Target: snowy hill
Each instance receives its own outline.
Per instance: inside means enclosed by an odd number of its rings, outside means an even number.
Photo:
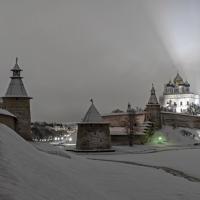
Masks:
[[[3,200],[113,200],[119,200],[123,199],[128,200],[136,199],[149,200],[153,200],[168,199],[172,200],[183,199],[199,199],[200,195],[198,178],[197,181],[190,181],[184,178],[171,175],[162,170],[157,170],[156,168],[132,165],[124,163],[108,162],[97,160],[90,160],[88,155],[82,155],[69,154],[63,151],[63,155],[54,155],[50,154],[51,149],[48,145],[48,153],[38,150],[30,143],[28,143],[15,133],[14,131],[3,125],[0,125],[0,199]],[[153,158],[155,154],[141,155],[128,154],[127,156],[123,154],[93,155],[94,159],[113,159],[136,160],[142,162],[153,162],[150,164],[159,165],[159,159],[161,154],[158,153],[157,157],[155,164]],[[168,152],[167,157],[163,156],[162,159],[163,164],[167,164],[170,157],[170,152]],[[195,161],[194,157],[190,157],[190,162]],[[190,171],[189,163],[186,171]],[[182,158],[186,159],[183,152]]]
[[[0,124],[0,151],[1,161],[0,165],[1,169],[0,174],[1,183],[0,192],[1,198],[8,199],[19,199],[23,200],[34,199],[40,200],[41,199],[81,199],[81,195],[85,194],[86,196],[90,193],[91,197],[95,198],[96,193],[91,192],[89,187],[84,183],[80,183],[83,181],[76,180],[76,177],[72,178],[72,173],[71,171],[75,170],[70,165],[69,159],[56,156],[49,155],[44,153],[37,150],[30,144],[25,141],[20,137],[13,131],[6,127]]]
[[[196,129],[186,128],[175,128],[175,129],[169,126],[163,126],[163,128],[155,133],[152,139],[151,144],[159,143],[160,142],[156,139],[160,137],[164,138],[163,139],[163,142],[160,143],[164,143],[167,145],[191,145],[200,141],[200,130]]]

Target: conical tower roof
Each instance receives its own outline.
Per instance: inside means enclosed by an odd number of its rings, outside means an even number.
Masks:
[[[151,95],[149,99],[148,104],[158,104],[158,101],[155,93],[155,89],[153,84],[152,83]]]
[[[92,103],[85,116],[82,121],[82,122],[89,123],[101,123],[103,121],[101,116],[99,112],[95,106],[92,99],[91,98],[91,103]]]
[[[23,83],[22,78],[24,77],[21,77],[21,73],[22,69],[21,70],[18,64],[18,58],[16,58],[16,62],[14,67],[13,67],[11,71],[13,72],[13,77],[12,75],[11,80],[5,95],[5,97],[25,97],[29,98]]]

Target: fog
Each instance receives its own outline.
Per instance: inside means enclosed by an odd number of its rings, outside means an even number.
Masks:
[[[0,25],[1,29],[0,38],[0,94],[3,96],[9,84],[10,70],[14,64],[16,55],[19,57],[19,63],[23,70],[24,82],[30,96],[34,98],[31,105],[33,121],[39,120],[64,122],[69,121],[79,121],[84,115],[90,104],[89,100],[93,98],[96,106],[102,114],[108,113],[117,108],[125,110],[129,101],[134,106],[144,107],[148,100],[152,82],[154,83],[158,98],[162,93],[164,84],[175,77],[177,71],[190,82],[194,92],[199,92],[199,86],[200,40],[200,2],[196,0],[147,0],[53,0],[1,0],[0,5]]]

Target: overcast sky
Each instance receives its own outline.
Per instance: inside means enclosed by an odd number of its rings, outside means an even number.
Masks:
[[[135,106],[144,107],[149,97],[152,82],[154,82],[158,97],[163,92],[163,84],[174,78],[178,70],[185,80],[186,78],[191,84],[194,92],[200,92],[199,82],[200,68],[200,0],[95,0],[0,0],[0,92],[3,96],[10,80],[10,70],[15,61],[15,57],[19,56],[19,63],[23,69],[24,83],[30,95],[34,97],[32,101],[32,121],[38,120],[55,121],[79,121],[88,109],[90,98],[94,98],[95,104],[101,113],[108,113],[117,108],[125,110],[129,101]]]

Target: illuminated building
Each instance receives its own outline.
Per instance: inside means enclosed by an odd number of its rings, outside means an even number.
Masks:
[[[179,113],[183,113],[187,112],[188,107],[193,104],[198,105],[200,105],[200,96],[197,94],[192,93],[190,90],[190,85],[187,80],[184,82],[181,76],[180,76],[178,72],[177,74],[173,81],[174,82],[170,81],[166,84],[165,83],[164,89],[163,96],[160,97],[160,103],[163,108],[167,111],[170,111]]]

